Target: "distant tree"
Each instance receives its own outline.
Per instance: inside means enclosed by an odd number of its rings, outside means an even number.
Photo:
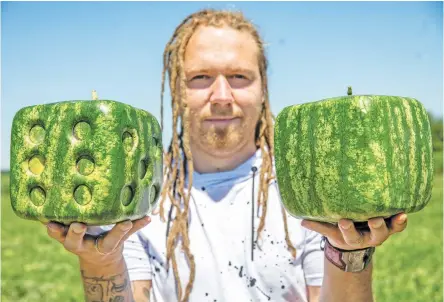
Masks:
[[[443,151],[443,142],[444,138],[443,131],[443,118],[441,117],[437,117],[433,114],[430,112],[428,112],[431,128],[432,135],[433,149],[435,151]]]

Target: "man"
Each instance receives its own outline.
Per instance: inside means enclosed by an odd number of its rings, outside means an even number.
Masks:
[[[338,226],[299,220],[292,217],[282,208],[276,182],[273,178],[273,125],[268,96],[267,67],[263,44],[255,27],[239,13],[203,10],[189,16],[179,25],[165,49],[163,79],[169,74],[173,114],[173,138],[166,157],[166,175],[161,202],[151,217],[119,223],[100,236],[86,234],[87,227],[75,222],[69,228],[52,223],[48,224],[49,235],[64,244],[65,248],[79,256],[87,301],[339,301],[372,301],[371,279],[372,264],[365,266],[363,262],[352,263],[365,268],[347,272],[337,267],[332,257],[325,257],[320,245],[324,234],[331,255],[342,250],[354,251],[380,245],[392,234],[404,230],[406,226],[406,215],[402,214],[393,217],[389,229],[382,218],[371,219],[368,224],[371,232],[358,232],[351,221],[341,220]]]

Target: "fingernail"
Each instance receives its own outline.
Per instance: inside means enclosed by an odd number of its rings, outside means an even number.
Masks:
[[[404,223],[406,221],[407,217],[407,216],[406,214],[402,214],[399,218],[398,221],[400,224]]]
[[[143,225],[146,225],[150,223],[151,222],[151,218],[148,216],[146,216],[143,221]]]
[[[346,229],[344,230],[350,229],[351,225],[350,223],[343,223],[340,225],[342,229]]]
[[[56,227],[54,223],[49,223],[48,222],[47,227],[50,231],[55,231]]]
[[[73,232],[79,234],[83,232],[83,228],[81,224],[77,223],[73,223],[72,228]]]
[[[378,228],[382,226],[383,222],[379,220],[377,222],[373,223],[373,228]]]

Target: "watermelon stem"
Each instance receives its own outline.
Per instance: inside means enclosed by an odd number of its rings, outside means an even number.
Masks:
[[[348,86],[347,95],[350,95],[348,96],[352,95],[352,86]]]

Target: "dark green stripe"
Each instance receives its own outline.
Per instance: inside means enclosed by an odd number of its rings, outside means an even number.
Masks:
[[[401,134],[398,129],[399,129],[400,122],[395,110],[396,108],[399,109],[396,100],[393,100],[389,106],[392,119],[388,121],[393,127],[393,133],[388,133],[392,139],[393,143],[388,147],[393,150],[397,149],[397,152],[391,152],[394,156],[394,162],[391,170],[389,170],[389,173],[395,175],[392,182],[393,189],[396,194],[391,196],[391,203],[397,207],[401,207],[403,203],[404,197],[404,189],[402,186],[405,176],[401,174],[402,170],[401,171],[404,160],[403,161],[402,143]]]
[[[296,166],[291,165],[286,158],[287,154],[285,146],[287,143],[287,149],[289,145],[297,151],[292,152],[295,154],[296,159],[299,154],[298,149],[299,145],[299,141],[291,142],[291,144],[287,141],[291,136],[292,128],[294,129],[298,127],[299,122],[298,118],[292,119],[289,118],[290,115],[295,114],[297,118],[300,116],[298,108],[294,107],[288,110],[284,120],[282,122],[286,127],[282,129],[281,152],[281,156],[286,160],[281,162],[284,164],[280,168],[287,173],[285,179],[289,180],[285,183],[285,190],[287,193],[287,203],[292,204],[291,208],[293,211],[298,212],[297,210],[300,205],[303,204],[302,196],[298,195],[298,190],[291,190],[293,182],[297,182],[300,187],[300,181],[298,173],[299,172],[298,165],[298,160],[296,160]]]
[[[301,147],[302,141],[296,140],[296,156],[297,160],[296,161],[297,165],[294,167],[296,171],[292,172],[296,175],[298,175],[297,180],[299,183],[295,186],[300,189],[296,193],[297,201],[298,205],[297,206],[301,211],[305,212],[308,210],[306,202],[303,197],[303,192],[302,194],[303,187],[302,178],[305,174],[302,163],[303,163],[301,155]],[[304,107],[299,107],[297,110],[297,116],[295,120],[297,121],[296,130],[297,128],[297,138],[301,138],[302,128],[302,111]],[[289,130],[286,132],[289,133]]]
[[[318,122],[318,113],[319,109],[314,106],[309,107],[310,110],[308,128],[308,138],[307,142],[309,143],[310,157],[309,193],[310,198],[309,202],[312,203],[313,208],[322,209],[322,203],[319,198],[316,191],[316,183],[317,179],[316,172],[316,159],[317,141],[317,137],[315,134],[316,130],[322,130]]]
[[[424,136],[423,137],[421,142],[424,149],[423,151],[425,154],[425,165],[424,169],[426,169],[427,175],[427,179],[422,180],[427,183],[423,193],[421,192],[422,199],[419,201],[422,203],[426,201],[431,192],[432,187],[433,175],[433,168],[432,151],[431,136],[431,132],[429,120],[427,113],[424,107],[419,104],[421,107],[421,118],[423,121],[423,127],[422,132]]]
[[[410,171],[411,167],[410,156],[410,131],[413,131],[409,127],[407,122],[408,116],[408,112],[404,108],[403,103],[407,101],[403,99],[400,107],[402,115],[401,122],[403,127],[404,137],[404,142],[403,146],[404,146],[403,154],[405,154],[404,174],[403,176],[405,181],[405,186],[402,191],[403,197],[407,199],[405,202],[409,205],[411,203],[410,188],[411,178]],[[411,118],[413,121],[412,117]]]
[[[423,180],[422,177],[422,169],[421,154],[422,150],[421,145],[423,140],[421,137],[421,129],[419,124],[419,120],[417,114],[417,108],[413,103],[410,108],[412,109],[413,122],[412,122],[414,130],[415,136],[415,145],[414,152],[415,150],[416,173],[416,180],[414,184],[415,188],[414,192],[414,196],[412,202],[413,207],[416,207],[418,202],[419,190],[420,185]]]
[[[338,128],[340,144],[340,180],[341,180],[339,185],[340,191],[340,201],[342,205],[344,205],[343,211],[348,212],[349,210],[348,196],[343,194],[348,190],[348,180],[347,173],[348,163],[346,155],[347,142],[346,139],[346,134],[348,128],[341,128],[341,124],[346,123],[347,114],[346,110],[346,106],[339,102],[338,107],[339,111],[336,118],[338,119]]]
[[[291,148],[298,148],[298,141],[295,142],[296,145],[291,144],[285,139],[289,139],[290,134],[292,126],[297,126],[297,119],[291,119],[288,117],[294,113],[292,112],[298,112],[295,107],[292,107],[287,110],[286,114],[282,117],[281,122],[282,127],[280,133],[281,137],[280,144],[280,155],[282,159],[281,164],[282,175],[285,175],[284,180],[284,189],[287,200],[286,199],[287,204],[291,205],[291,210],[294,211],[296,210],[296,206],[300,204],[301,202],[297,195],[297,191],[291,190],[294,179],[297,175],[292,166],[288,163],[286,159],[287,155],[285,146],[287,142],[287,149],[290,144]],[[292,172],[294,173],[292,178]],[[297,150],[296,155],[297,157]]]
[[[288,118],[290,114],[294,109],[287,107],[280,114],[277,119],[275,135],[275,141],[276,172],[278,176],[279,187],[282,199],[282,201],[286,206],[287,210],[290,212],[294,212],[294,204],[298,201],[294,197],[294,191],[290,189],[292,187],[291,184],[292,179],[290,175],[291,167],[289,167],[284,151],[285,145],[285,141],[288,137],[289,133],[288,126],[290,123],[294,123],[294,121]],[[292,148],[296,147],[292,144],[290,144],[291,149]]]

